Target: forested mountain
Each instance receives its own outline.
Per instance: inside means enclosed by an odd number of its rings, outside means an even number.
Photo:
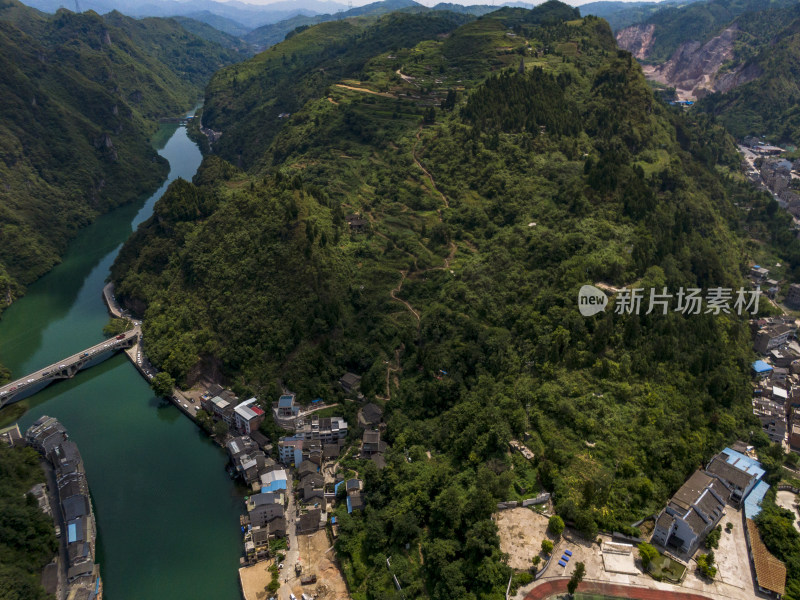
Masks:
[[[231,47],[231,40],[236,40],[239,44],[244,42],[240,39],[252,29],[241,24],[206,11],[195,13],[191,16],[178,16],[172,17],[180,23],[186,30],[196,34],[204,39],[210,39],[217,42],[226,47]],[[212,35],[212,31],[217,32],[218,37],[212,39],[207,36]],[[199,24],[203,24],[202,28]]]
[[[116,10],[132,17],[161,17],[184,16],[201,20],[214,26],[225,24],[218,17],[241,24],[247,23],[251,28],[287,19],[299,14],[309,15],[334,12],[346,9],[346,5],[329,0],[282,0],[265,4],[238,1],[194,0],[190,2],[178,0],[154,0],[150,2],[139,0],[79,0],[78,5],[82,11],[90,10],[103,14]],[[64,7],[72,9],[76,7],[74,0],[26,0],[26,4],[43,11],[53,13]],[[205,21],[205,15],[215,15],[213,21]]]
[[[0,310],[23,292],[26,286],[56,264],[66,245],[78,229],[103,212],[153,190],[165,176],[167,167],[157,156],[148,139],[155,130],[157,117],[181,114],[195,104],[212,72],[236,59],[236,54],[186,32],[175,21],[160,19],[135,20],[115,12],[103,17],[91,12],[78,15],[65,10],[51,16],[26,7],[13,0],[0,0],[0,159],[0,239]]]
[[[660,288],[740,286],[745,266],[737,204],[752,203],[750,232],[769,202],[724,175],[739,164],[732,138],[702,115],[689,118],[655,100],[634,57],[617,49],[609,24],[556,1],[530,10],[504,8],[457,27],[448,15],[393,15],[372,31],[344,21],[314,26],[239,66],[222,70],[208,87],[208,123],[222,131],[218,156],[207,156],[193,182],[175,182],[121,252],[112,270],[119,297],[143,312],[148,357],[182,383],[191,383],[204,366],[221,370],[240,393],[255,394],[267,407],[285,385],[305,403],[318,396],[341,399],[336,382],[345,370],[362,374],[361,392],[386,406],[387,467],[348,458],[366,484],[364,515],[341,514],[336,550],[354,598],[390,597],[395,587],[385,566],[387,555],[407,598],[502,598],[510,573],[501,558],[495,524],[489,519],[497,501],[524,498],[543,488],[554,493],[555,509],[591,539],[599,528],[630,532],[632,523],[657,511],[695,468],[735,436],[766,443],[751,413],[748,369],[752,358],[747,323],[733,315],[617,314],[611,310],[586,319],[577,312],[577,289],[592,282]],[[527,434],[534,461],[508,453],[508,441]]]
[[[336,20],[349,19],[356,17],[376,17],[397,11],[402,11],[410,13],[422,13],[432,11],[448,11],[468,15],[479,16],[497,9],[493,6],[483,5],[475,5],[465,6],[447,3],[441,3],[429,8],[412,0],[380,0],[362,6],[351,8],[346,11],[331,14],[309,15],[298,15],[289,19],[270,24],[257,28],[245,35],[244,39],[260,49],[265,49],[284,40],[288,34],[300,28],[305,28],[313,25]]]
[[[412,46],[421,41],[446,34],[473,17],[447,12],[434,12],[429,14],[392,13],[372,22],[353,19],[328,22],[299,32],[280,45],[261,53],[251,60],[220,70],[212,79],[207,88],[203,119],[204,126],[225,132],[214,148],[220,155],[237,165],[249,165],[258,158],[285,122],[279,115],[297,111],[310,99],[319,97],[331,83],[350,77],[358,77],[367,61],[380,52]]]

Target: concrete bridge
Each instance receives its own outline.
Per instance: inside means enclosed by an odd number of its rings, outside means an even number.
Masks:
[[[46,367],[0,387],[0,408],[34,394],[56,380],[72,378],[77,372],[100,363],[112,356],[117,352],[135,345],[138,341],[141,334],[140,327],[136,326],[131,330],[93,346]]]

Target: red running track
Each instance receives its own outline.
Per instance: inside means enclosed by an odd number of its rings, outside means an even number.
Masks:
[[[578,587],[578,592],[600,594],[614,597],[641,600],[708,600],[707,596],[685,592],[661,590],[610,583],[590,581],[584,581]],[[566,593],[569,578],[561,578],[546,581],[534,588],[525,596],[524,600],[543,600],[553,595]]]

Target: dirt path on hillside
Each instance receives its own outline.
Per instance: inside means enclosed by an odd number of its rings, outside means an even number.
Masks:
[[[430,182],[434,190],[438,193],[446,208],[449,208],[449,204],[446,197],[438,188],[433,177],[427,169],[420,162],[416,155],[416,148],[420,141],[420,135],[422,130],[422,126],[420,126],[415,137],[416,141],[412,150],[412,156],[415,163],[423,172]],[[439,213],[439,218],[441,222],[441,213]]]
[[[397,99],[397,96],[386,92],[378,92],[364,88],[355,87],[343,84],[335,84],[336,86],[341,88],[359,92],[366,93],[379,96],[388,98]]]

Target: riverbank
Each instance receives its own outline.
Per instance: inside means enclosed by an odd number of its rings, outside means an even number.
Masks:
[[[54,525],[60,533],[57,567],[58,578],[57,591],[58,600],[75,597],[90,600],[102,600],[103,588],[99,567],[95,560],[97,524],[89,495],[89,487],[82,457],[76,444],[70,440],[65,427],[56,419],[43,415],[26,430],[25,441],[47,461],[53,472],[47,471],[52,501],[50,505]]]

